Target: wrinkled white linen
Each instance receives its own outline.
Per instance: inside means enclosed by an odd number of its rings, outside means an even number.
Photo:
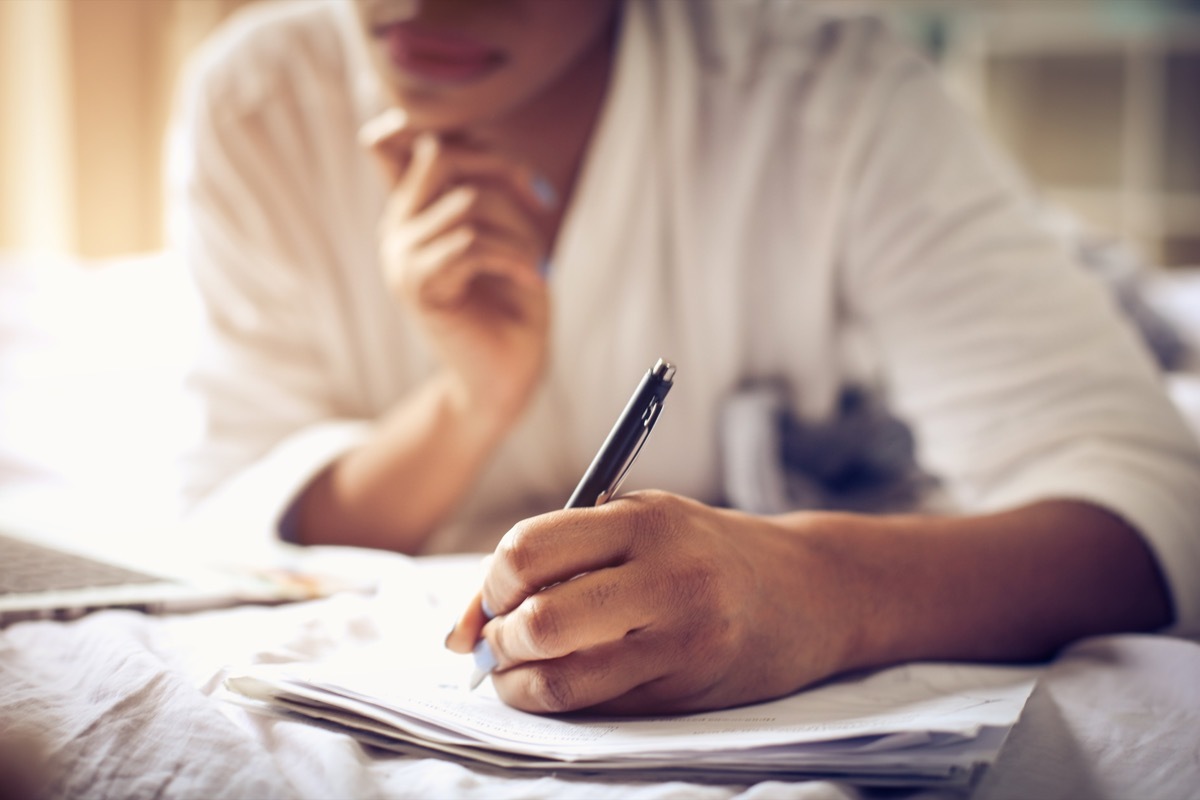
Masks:
[[[360,797],[423,798],[547,798],[576,797],[651,800],[686,797],[707,800],[779,798],[842,800],[861,796],[854,788],[826,783],[789,783],[769,780],[753,785],[711,785],[674,780],[662,783],[531,776],[469,767],[447,760],[405,756],[364,748],[347,736],[297,722],[259,716],[221,699],[219,687],[228,665],[319,658],[387,639],[391,615],[404,613],[406,593],[421,584],[400,564],[389,587],[373,597],[350,595],[279,608],[248,608],[158,619],[129,612],[102,612],[71,623],[21,623],[0,633],[0,750],[27,734],[44,747],[50,760],[43,770],[52,797],[301,798]],[[1016,797],[1122,799],[1132,797],[1187,798],[1200,783],[1195,731],[1200,728],[1200,645],[1181,639],[1146,636],[1113,636],[1084,641],[1065,651],[1045,672],[995,766],[984,777],[974,795],[982,800]],[[453,617],[448,606],[419,641],[395,642],[395,658],[419,658],[423,648],[437,645],[433,630]],[[443,574],[436,562],[416,562],[426,576]]]

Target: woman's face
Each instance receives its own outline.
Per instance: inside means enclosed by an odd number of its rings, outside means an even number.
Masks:
[[[375,66],[398,105],[406,111],[415,127],[449,131],[501,118],[534,99],[565,75],[596,47],[608,47],[605,35],[614,18],[617,0],[354,0]]]

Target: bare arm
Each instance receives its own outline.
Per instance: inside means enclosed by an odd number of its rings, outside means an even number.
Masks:
[[[524,410],[542,372],[548,333],[548,289],[537,269],[547,247],[543,207],[532,188],[530,172],[493,153],[459,144],[448,144],[432,134],[412,135],[400,130],[376,142],[376,151],[396,184],[380,227],[381,259],[390,288],[419,323],[439,362],[438,371],[382,419],[372,440],[336,461],[302,492],[295,512],[300,543],[337,543],[417,552],[465,495],[489,457]]]
[[[663,493],[639,493],[597,509],[549,514],[523,523],[508,534],[494,557],[481,594],[501,616],[487,623],[474,601],[447,644],[465,653],[482,630],[501,667],[494,677],[500,695],[517,707],[546,712],[594,706],[617,712],[646,713],[725,707],[779,696],[843,671],[918,659],[1038,660],[1078,637],[1110,631],[1153,629],[1172,619],[1165,586],[1141,537],[1118,518],[1092,505],[1067,500],[1041,502],[999,514],[972,517],[870,516],[806,512],[768,519],[710,507]]]
[[[298,540],[303,544],[340,544],[416,553],[461,500],[507,428],[504,421],[477,414],[461,399],[445,375],[437,375],[398,405],[381,421],[373,439],[328,467],[304,490],[297,509]]]
[[[937,518],[912,516],[874,518],[845,515],[789,516],[779,521],[823,555],[844,593],[864,598],[856,614],[858,635],[849,654],[850,666],[872,666],[914,659],[1011,660],[1044,659],[1067,643],[1084,636],[1114,631],[1155,629],[1171,622],[1170,602],[1156,564],[1139,534],[1118,518],[1092,504],[1063,500],[1042,502],[987,516]]]

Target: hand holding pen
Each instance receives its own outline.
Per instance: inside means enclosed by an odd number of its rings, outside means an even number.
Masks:
[[[846,585],[846,572],[835,569],[837,520],[831,515],[803,515],[803,520],[763,517],[716,507],[663,491],[638,491],[595,506],[612,495],[659,414],[674,371],[661,361],[644,379],[573,496],[570,508],[523,520],[505,535],[487,565],[483,586],[446,640],[447,648],[463,654],[475,652],[501,700],[513,707],[542,714],[587,709],[610,714],[676,713],[727,707],[784,695],[854,664],[846,647],[861,638],[862,612],[854,600],[866,594]]]
[[[667,394],[673,385],[675,367],[660,358],[645,375],[566,504],[565,509],[576,509],[600,506],[615,495],[659,417]],[[469,687],[473,689],[496,667],[496,659],[486,638],[480,638],[473,647],[477,667]],[[479,613],[488,621],[495,616],[481,595],[479,602]]]
[[[571,500],[579,506],[523,520],[505,535],[487,565],[483,586],[446,640],[449,649],[466,655],[474,649],[500,698],[513,707],[543,714],[585,709],[611,714],[677,713],[727,707],[784,695],[842,669],[858,666],[851,648],[863,640],[861,598],[869,595],[838,565],[838,515],[804,514],[797,518],[764,517],[716,507],[663,491],[636,491],[597,506],[593,503],[611,496],[661,408],[671,367],[661,363],[646,377]]]

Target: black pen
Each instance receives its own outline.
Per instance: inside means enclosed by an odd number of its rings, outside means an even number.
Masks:
[[[660,416],[665,398],[672,386],[675,372],[674,365],[660,358],[644,376],[566,504],[565,509],[599,506],[614,496]],[[470,689],[475,689],[497,664],[489,648],[483,647],[487,640],[481,639],[474,649],[476,667],[469,684]]]

